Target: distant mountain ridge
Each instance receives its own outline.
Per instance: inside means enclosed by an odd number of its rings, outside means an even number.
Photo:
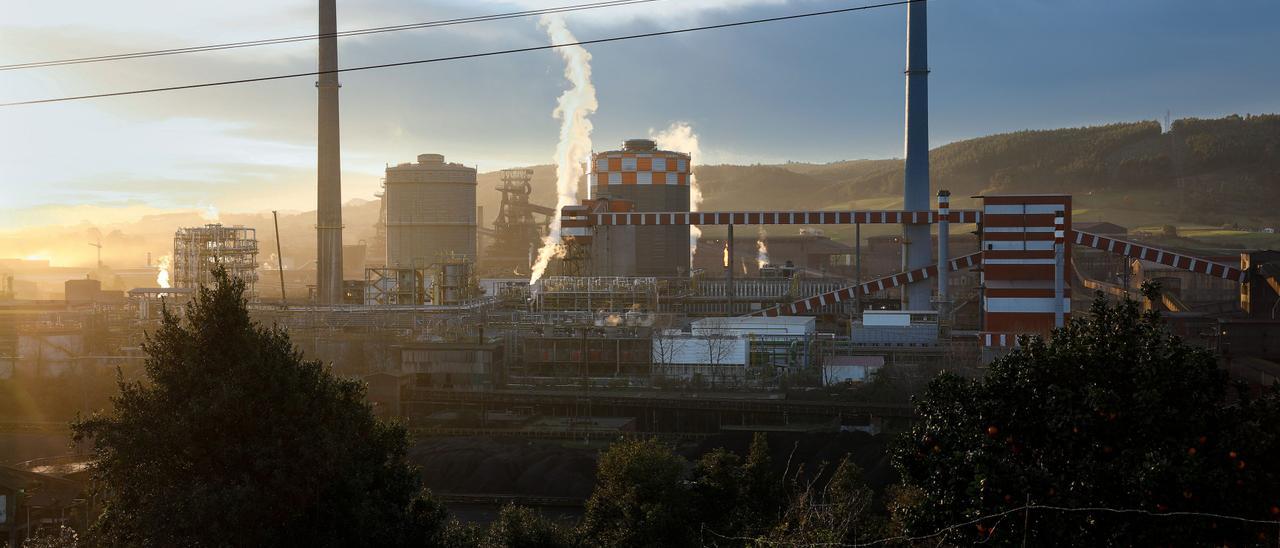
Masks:
[[[1217,119],[1182,119],[1165,133],[1158,122],[1149,121],[1076,128],[1014,132],[958,141],[930,151],[932,190],[950,189],[955,207],[969,207],[969,196],[984,193],[1068,193],[1074,195],[1078,220],[1111,220],[1127,227],[1165,224],[1280,226],[1280,115],[1231,116]],[[695,171],[704,195],[703,210],[882,208],[901,207],[902,161],[898,159],[839,161],[825,164],[793,163],[770,165],[696,165]],[[33,227],[0,234],[0,249],[12,249],[20,256],[32,253],[35,240],[40,250],[59,257],[75,257],[88,265],[93,256],[83,244],[101,235],[104,260],[131,265],[142,264],[148,251],[155,257],[170,252],[174,229],[210,222],[194,212],[149,216],[130,223],[97,227],[87,222],[72,226]],[[280,215],[280,230],[285,255],[299,265],[315,258],[314,210]],[[373,240],[379,201],[351,200],[343,206],[346,243]],[[224,214],[220,222],[258,227],[263,262],[272,260],[275,242],[270,213]],[[500,208],[499,171],[478,175],[477,203],[484,207],[483,225],[490,227]],[[553,165],[533,165],[533,203],[555,205],[555,171]]]
[[[1166,133],[1155,120],[1076,128],[1020,131],[957,141],[930,151],[932,192],[945,187],[960,200],[982,193],[1061,193],[1108,198],[1125,208],[1146,209],[1191,223],[1218,225],[1249,217],[1280,222],[1280,115],[1234,115],[1216,119],[1180,119]],[[900,159],[838,161],[826,164],[792,163],[773,165],[695,165],[695,171],[704,195],[703,209],[739,210],[772,209],[817,209],[855,206],[855,202],[891,203],[900,196],[904,170]],[[554,205],[554,168],[534,165],[534,202]],[[497,213],[497,195],[491,190],[497,180],[497,172],[481,174],[480,201],[486,204],[486,217]]]

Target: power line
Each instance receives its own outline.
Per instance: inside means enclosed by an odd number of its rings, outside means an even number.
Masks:
[[[539,9],[398,25],[347,30],[329,34],[315,34],[254,40],[127,53],[0,65],[0,71],[20,70],[24,69],[133,59],[193,53],[307,41],[330,37],[343,37],[447,26],[478,22],[484,22],[551,14],[655,2],[661,0],[609,0],[581,4]]]
[[[231,80],[103,93],[0,103],[0,107],[4,107],[61,102],[212,87],[280,80],[329,74],[361,71],[460,60],[555,49],[565,47],[590,45],[703,31],[823,16],[910,4],[929,0],[899,0],[883,3],[758,19],[628,35],[558,44],[554,44],[407,61],[344,68],[328,71],[315,71]]]

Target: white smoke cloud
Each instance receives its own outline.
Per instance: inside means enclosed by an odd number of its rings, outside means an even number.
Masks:
[[[689,123],[677,120],[662,131],[649,130],[649,135],[656,143],[660,149],[689,154],[691,158],[691,165],[701,159],[701,150],[698,137]],[[689,178],[690,196],[690,211],[699,211],[703,197],[695,175],[691,170]],[[692,262],[697,250],[697,243],[702,233],[698,226],[690,225],[690,261]]]
[[[158,260],[158,270],[156,280],[157,286],[161,288],[170,288],[171,286],[170,279],[171,255],[163,255]]]
[[[220,222],[220,213],[217,207],[211,204],[209,204],[200,211],[201,218],[208,223],[215,224]]]
[[[763,268],[768,265],[770,261],[767,243],[767,233],[763,225],[758,226],[757,251],[757,262],[758,268]]]
[[[591,136],[592,126],[588,116],[596,111],[598,104],[594,87],[591,81],[590,53],[581,46],[555,48],[565,62],[564,76],[572,85],[559,98],[553,116],[561,121],[560,136],[555,156],[557,183],[557,202],[548,233],[544,240],[532,270],[530,285],[535,284],[543,275],[550,261],[562,247],[560,243],[561,211],[563,207],[576,203],[578,182],[584,174],[584,161],[588,161],[592,148]],[[543,16],[540,21],[552,43],[568,43],[578,41],[567,28],[563,19],[557,15]]]

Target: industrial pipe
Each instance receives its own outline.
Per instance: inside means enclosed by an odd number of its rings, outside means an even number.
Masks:
[[[938,225],[938,274],[937,278],[938,290],[938,310],[940,323],[946,320],[949,313],[949,228],[949,202],[950,192],[946,190],[940,190],[937,195],[939,216]]]
[[[1065,274],[1065,212],[1060,210],[1055,214],[1054,251],[1054,263],[1055,267],[1054,282],[1054,314],[1055,328],[1061,328],[1065,325],[1064,296]]]

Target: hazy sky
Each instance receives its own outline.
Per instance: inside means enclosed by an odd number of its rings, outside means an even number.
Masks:
[[[1280,111],[1280,2],[1272,0],[934,0],[930,4],[932,144],[997,132],[1161,118],[1168,108],[1177,117]],[[597,150],[677,121],[689,121],[700,135],[706,163],[740,163],[896,157],[901,155],[905,6],[810,19],[589,47],[601,107],[593,118]],[[0,229],[89,219],[107,221],[159,210],[215,207],[224,211],[299,210],[314,207],[314,78],[0,110]],[[342,127],[345,199],[373,197],[384,164],[409,161],[419,152],[437,152],[484,170],[551,161],[559,124],[550,115],[564,84],[559,56],[545,51],[342,75]],[[235,0],[227,2],[0,0],[0,64],[315,33],[315,3],[298,0]],[[0,72],[0,102],[314,70],[314,42],[120,62]],[[583,39],[858,5],[836,0],[665,0],[567,15],[568,27]],[[340,39],[340,65],[349,66],[487,51],[546,43],[533,18]],[[338,0],[340,30],[580,3],[585,0],[512,1]]]

